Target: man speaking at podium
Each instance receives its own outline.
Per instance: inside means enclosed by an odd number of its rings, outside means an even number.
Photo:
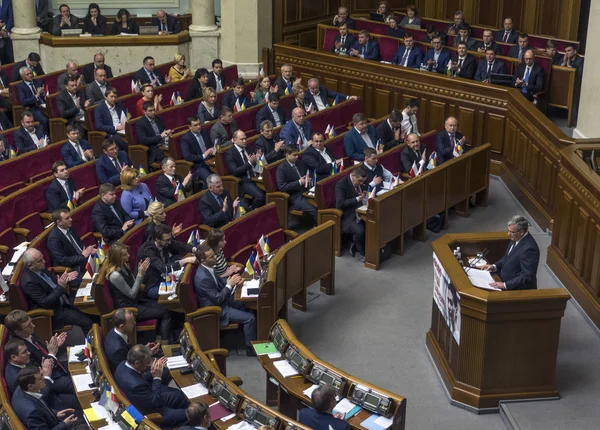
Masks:
[[[532,236],[528,232],[528,219],[518,215],[511,218],[508,222],[507,230],[511,241],[504,256],[493,265],[485,265],[482,269],[493,272],[498,272],[503,282],[491,282],[490,286],[502,289],[511,290],[520,290],[537,289],[537,280],[536,276],[539,262],[540,252],[537,244]]]

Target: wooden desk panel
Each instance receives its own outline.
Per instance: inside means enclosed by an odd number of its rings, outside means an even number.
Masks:
[[[49,33],[42,33],[40,39],[40,43],[46,46],[53,47],[98,47],[121,46],[141,46],[156,45],[160,46],[167,45],[176,45],[192,41],[187,30],[177,34],[161,36],[156,35],[120,36],[87,37],[73,36],[54,36]]]

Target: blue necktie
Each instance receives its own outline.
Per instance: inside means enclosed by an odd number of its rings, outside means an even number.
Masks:
[[[528,83],[530,74],[530,68],[528,67],[526,67],[526,71],[523,79],[525,83]],[[522,93],[525,94],[528,92],[526,86],[523,86],[522,89]]]
[[[518,59],[521,60],[522,58],[522,49],[519,49]]]
[[[49,285],[50,285],[52,289],[56,289],[58,286],[53,282],[51,278],[42,271],[40,273],[39,271],[39,276]],[[63,304],[69,304],[68,300],[61,294],[60,298],[60,302]]]
[[[71,202],[72,198],[72,192],[68,184],[68,182],[65,182],[65,187],[67,192],[68,198]]]
[[[206,147],[203,141],[201,134],[195,134],[195,136],[199,144],[200,148],[202,152],[202,153],[206,152]]]

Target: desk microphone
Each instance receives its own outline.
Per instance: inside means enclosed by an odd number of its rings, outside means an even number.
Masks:
[[[469,266],[465,272],[466,273],[468,273],[470,269],[474,268],[477,262],[481,261],[487,254],[489,251],[489,249],[485,248],[481,253]]]

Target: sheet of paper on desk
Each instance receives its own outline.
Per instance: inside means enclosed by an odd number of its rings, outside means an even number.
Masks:
[[[95,411],[96,415],[99,419],[105,419],[110,417],[110,415],[109,411],[104,408],[103,406],[99,405],[99,402],[95,402],[90,404],[90,405],[93,409]]]
[[[376,195],[379,196],[383,194],[384,194],[390,190],[387,189],[383,189],[379,191],[379,193],[378,191]]]
[[[84,350],[85,346],[86,345],[76,345],[69,348],[69,356],[68,361],[71,363],[79,363],[82,362],[78,359],[77,354]]]
[[[220,419],[223,422],[227,421],[235,417],[236,415],[235,413],[231,413],[231,414],[225,416]]]
[[[276,359],[281,357],[281,353],[277,352],[273,353],[269,353],[268,355],[268,358],[272,359]]]
[[[349,401],[348,399],[344,398],[333,408],[333,413],[340,412],[345,416],[345,419],[348,419],[359,412],[361,409],[361,407]]]
[[[382,430],[386,429],[391,426],[393,420],[374,414],[364,421],[360,423],[361,426],[366,428],[370,430]],[[389,420],[389,425],[388,423]]]
[[[498,288],[492,287],[490,286],[488,281],[480,280],[482,279],[473,278],[469,278],[473,286],[483,289],[494,291],[501,291],[503,290]]]
[[[367,211],[368,207],[368,205],[366,204],[356,209],[358,211]]]
[[[468,264],[472,266],[472,265],[481,266],[488,264],[486,260],[482,258],[474,257],[470,257],[468,260]]]
[[[203,386],[202,384],[199,383],[185,387],[180,388],[186,396],[190,399],[196,398],[208,394],[208,389]]]
[[[466,275],[470,278],[474,278],[479,279],[490,282],[494,282],[494,280],[490,272],[474,268],[465,268]]]
[[[255,430],[255,426],[254,428],[252,425],[245,421],[242,421],[238,423],[230,426],[229,425],[228,430]]]
[[[298,372],[285,360],[282,360],[278,361],[272,362],[275,367],[283,377],[287,377],[291,376],[298,375]]]
[[[168,357],[167,361],[167,365],[168,369],[177,369],[189,366],[186,360],[183,356],[176,356],[174,357]]]
[[[106,426],[100,428],[97,430],[122,430],[122,429],[119,424],[115,423],[116,422],[112,422]]]
[[[76,293],[76,297],[83,297],[90,296],[91,294],[92,285],[91,283],[87,285],[89,286],[79,288]]]
[[[71,375],[77,392],[90,391],[95,388],[89,386],[94,383],[90,374],[83,374],[81,375]]]
[[[303,391],[303,394],[309,398],[311,398],[312,393],[315,389],[319,387],[319,385],[316,385],[316,384],[309,387]]]

